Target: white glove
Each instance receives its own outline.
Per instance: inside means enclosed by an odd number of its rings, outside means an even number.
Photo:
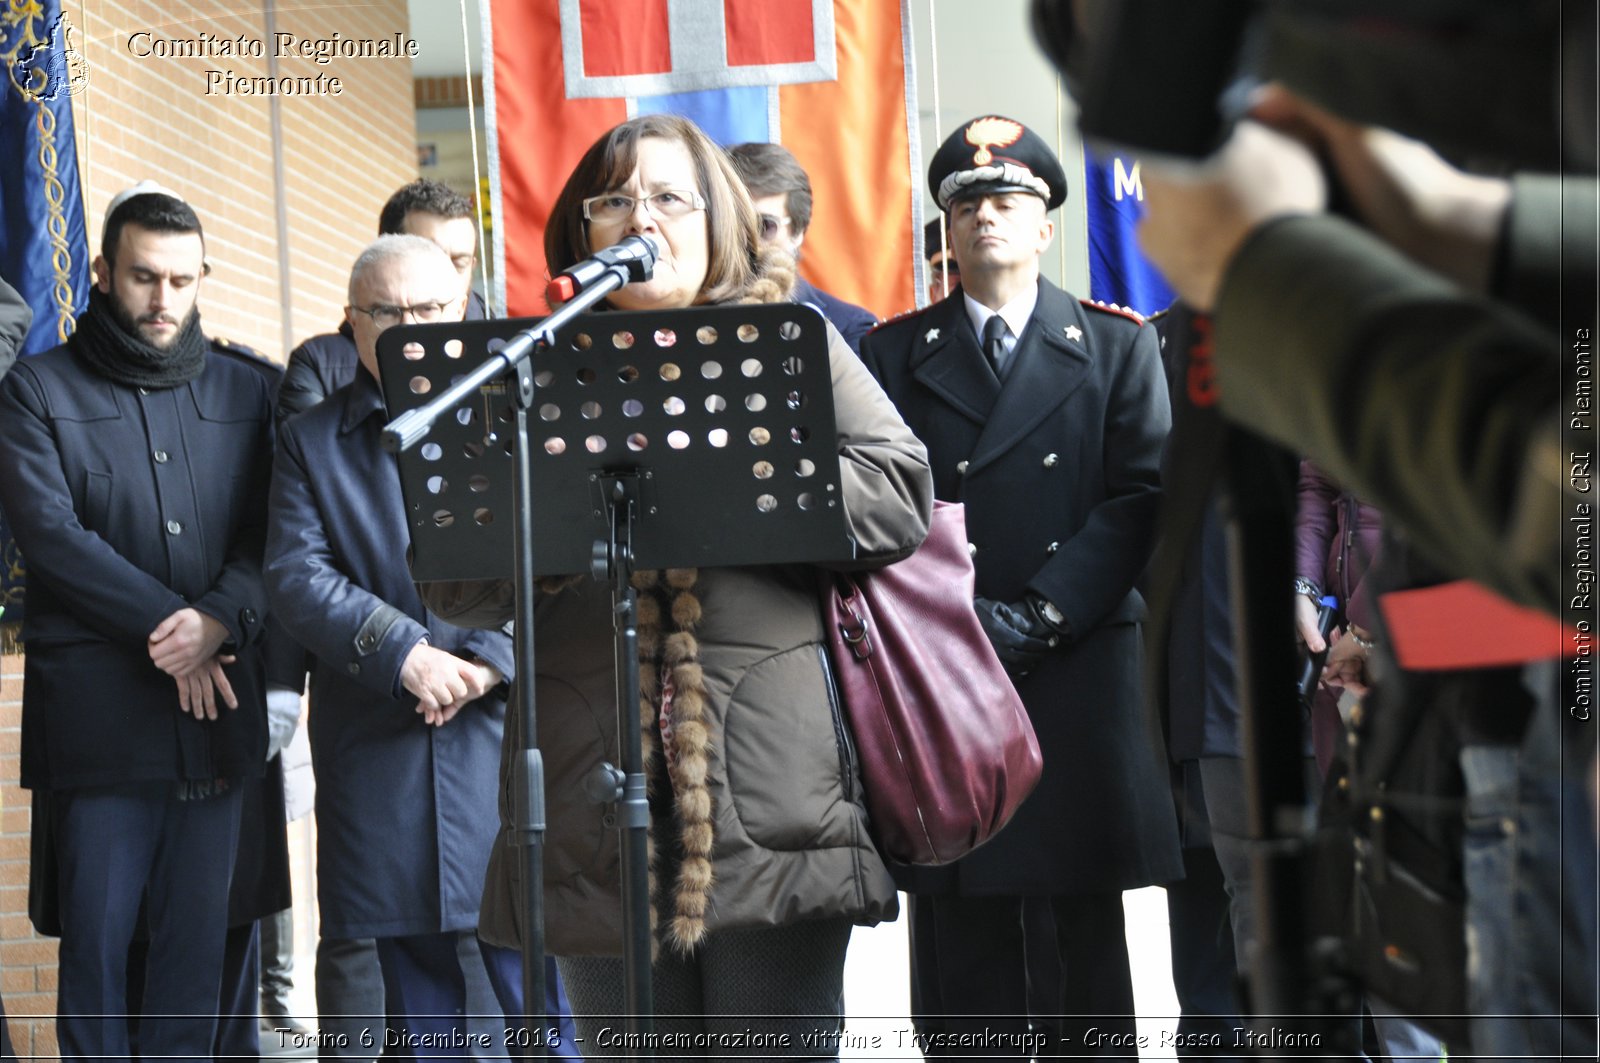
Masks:
[[[291,741],[297,728],[301,710],[301,694],[291,689],[273,687],[267,691],[267,718],[269,737],[266,759],[269,761],[278,755]]]

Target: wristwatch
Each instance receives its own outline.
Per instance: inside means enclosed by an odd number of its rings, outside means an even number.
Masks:
[[[1311,599],[1315,603],[1320,603],[1322,596],[1322,590],[1315,582],[1304,577],[1296,577],[1294,581],[1294,592],[1298,595],[1303,595]]]
[[[1040,595],[1033,594],[1028,597],[1036,613],[1051,629],[1063,636],[1070,636],[1070,627],[1063,613],[1052,602]]]

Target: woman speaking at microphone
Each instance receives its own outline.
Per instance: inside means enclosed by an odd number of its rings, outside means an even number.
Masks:
[[[639,573],[641,681],[638,701],[650,783],[656,1052],[714,1056],[725,1042],[735,1056],[837,1056],[843,969],[851,927],[895,917],[895,886],[868,836],[860,780],[827,671],[816,567],[799,564]],[[545,919],[548,951],[557,958],[589,1059],[638,1050],[624,1043],[620,863],[613,807],[591,804],[583,780],[600,761],[618,762],[610,587],[586,577],[545,586],[536,605],[538,739],[546,769]],[[552,275],[632,235],[646,235],[660,248],[652,278],[611,292],[599,307],[643,312],[701,305],[786,302],[795,275],[791,256],[760,244],[757,211],[721,150],[690,120],[652,113],[614,127],[586,152],[555,203],[544,241]],[[933,492],[925,450],[831,325],[827,327],[844,513],[862,565],[886,564],[913,552],[927,532]],[[479,934],[493,943],[518,948],[519,872],[502,803],[502,827],[489,872]],[[514,615],[511,580],[421,585],[430,609],[456,623],[499,626]],[[508,722],[502,773],[522,742]],[[703,534],[714,542],[720,529],[708,522]]]

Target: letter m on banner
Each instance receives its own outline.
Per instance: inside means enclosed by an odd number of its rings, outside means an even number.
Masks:
[[[542,250],[544,229],[557,194],[582,153],[610,127],[639,114],[665,112],[688,116],[724,147],[747,141],[781,142],[794,153],[809,174],[816,204],[800,270],[816,285],[885,316],[912,306],[923,200],[908,0],[497,0],[487,12],[495,59],[485,86],[492,117],[491,146],[498,273],[505,283],[505,305],[512,314],[542,314],[547,271]]]

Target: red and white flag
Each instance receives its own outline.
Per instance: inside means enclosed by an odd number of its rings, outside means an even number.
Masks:
[[[510,315],[541,315],[547,278],[542,237],[554,199],[583,152],[610,127],[638,113],[669,112],[691,117],[723,146],[752,140],[783,143],[805,167],[813,185],[816,212],[806,238],[802,274],[829,292],[885,316],[913,306],[923,204],[909,16],[905,0],[501,0],[489,7],[495,59],[486,86],[492,122],[491,167],[497,167],[496,242]]]

